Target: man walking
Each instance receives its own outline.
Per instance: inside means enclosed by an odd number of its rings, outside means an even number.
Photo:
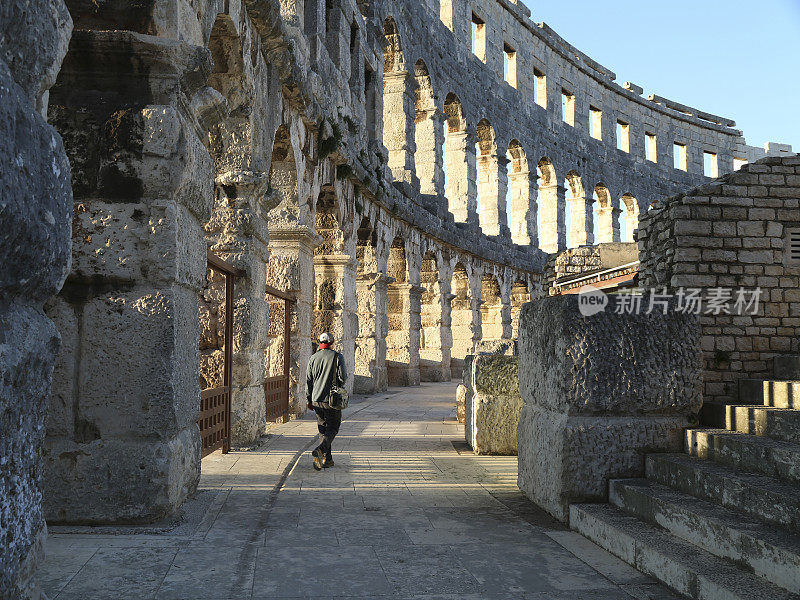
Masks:
[[[306,378],[307,407],[316,411],[319,432],[322,436],[322,443],[312,451],[313,462],[315,470],[332,467],[334,463],[331,453],[331,447],[333,440],[337,434],[341,423],[342,411],[332,408],[328,402],[330,389],[335,384],[339,386],[343,385],[347,377],[343,356],[331,348],[333,341],[332,335],[328,332],[320,334],[318,351],[313,354],[308,363]]]

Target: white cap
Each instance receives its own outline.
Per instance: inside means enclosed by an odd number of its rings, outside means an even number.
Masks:
[[[319,340],[320,343],[331,343],[333,342],[333,338],[330,333],[325,332],[320,335]]]

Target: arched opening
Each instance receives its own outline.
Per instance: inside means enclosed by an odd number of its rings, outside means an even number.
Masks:
[[[356,254],[357,266],[356,284],[357,316],[358,327],[355,343],[354,392],[368,394],[386,389],[385,349],[378,342],[379,318],[378,304],[380,298],[385,296],[385,279],[378,271],[376,251],[377,243],[377,235],[368,218],[363,217],[357,230]]]
[[[475,162],[475,150],[474,145],[470,143],[465,119],[461,102],[457,95],[449,92],[444,102],[445,120],[445,170],[446,184],[445,193],[448,200],[448,207],[456,222],[477,222]]]
[[[415,116],[414,99],[409,80],[409,74],[406,69],[401,39],[395,20],[390,16],[384,20],[384,64],[383,141],[389,153],[388,163],[395,179],[415,185],[417,181],[414,162],[415,143],[414,120]]]
[[[511,309],[512,331],[512,339],[518,339],[520,313],[523,305],[531,300],[531,295],[527,283],[523,280],[517,280],[513,285],[511,291]]]
[[[454,269],[451,281],[451,327],[452,339],[451,362],[451,373],[454,378],[462,377],[463,362],[465,357],[474,351],[474,320],[472,303],[473,303],[468,274],[463,264],[457,263]]]
[[[607,187],[604,184],[600,183],[595,186],[595,193],[597,200],[598,243],[616,242],[620,241],[619,230],[619,208],[614,205],[611,195]]]
[[[421,266],[421,286],[423,290],[421,297],[420,373],[421,381],[446,381],[450,379],[450,365],[449,350],[444,343],[445,307],[443,303],[442,288],[439,276],[439,270],[436,256],[432,251],[428,251],[423,258]]]
[[[442,160],[443,132],[441,125],[442,117],[436,110],[434,94],[427,66],[423,60],[419,60],[415,63],[414,70],[416,85],[414,92],[415,104],[415,159],[416,173],[420,182],[420,193],[438,196],[444,195],[444,177]]]
[[[505,205],[507,181],[505,161],[498,161],[497,149],[494,130],[488,120],[482,119],[477,125],[476,129],[477,139],[476,151],[477,155],[477,197],[476,201],[480,225],[485,235],[499,235],[508,233]]]
[[[503,339],[502,299],[500,287],[496,277],[491,274],[485,274],[482,279],[481,294],[481,322],[482,340],[491,341]]]
[[[626,193],[621,198],[621,207],[622,211],[620,217],[620,240],[627,242],[634,242],[634,232],[638,229],[639,215],[639,208],[637,199],[633,195]]]
[[[537,164],[538,186],[538,227],[539,247],[546,252],[554,253],[566,248],[565,213],[564,209],[565,199],[565,188],[558,185],[555,168],[549,158],[543,157]]]
[[[582,180],[579,174],[573,170],[566,175],[565,182],[565,205],[567,209],[567,216],[565,216],[565,227],[568,234],[567,247],[577,247],[593,243],[593,218],[591,202],[586,196]]]
[[[507,156],[509,162],[508,179],[508,188],[506,208],[512,242],[522,245],[531,245],[536,237],[532,217],[535,213],[531,205],[535,200],[535,194],[532,184],[531,177],[525,152],[518,140],[514,139],[509,144]]]

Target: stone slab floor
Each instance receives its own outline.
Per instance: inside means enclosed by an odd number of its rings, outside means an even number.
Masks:
[[[674,595],[582,537],[567,530],[527,501],[516,488],[516,457],[476,457],[464,446],[463,426],[455,420],[455,383],[391,389],[383,394],[357,399],[347,411],[334,448],[335,467],[316,472],[309,457],[317,425],[310,417],[276,426],[257,448],[222,455],[219,451],[204,459],[200,489],[174,520],[142,528],[51,527],[41,580],[49,598],[58,600],[131,599],[187,600],[210,599],[392,599],[463,600],[538,599],[567,600],[675,599]]]

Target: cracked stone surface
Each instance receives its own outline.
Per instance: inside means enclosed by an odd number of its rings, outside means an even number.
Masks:
[[[203,460],[199,492],[185,504],[179,519],[146,527],[126,528],[54,527],[48,540],[48,555],[40,577],[49,597],[58,600],[95,598],[178,599],[384,598],[467,599],[674,599],[674,595],[574,532],[569,531],[525,499],[516,487],[516,457],[473,456],[463,445],[463,430],[455,416],[455,383],[430,383],[414,389],[391,388],[385,393],[355,399],[345,414],[341,431],[334,444],[335,468],[314,472],[309,455],[316,433],[316,422],[308,418],[275,426],[257,450],[212,454]]]

